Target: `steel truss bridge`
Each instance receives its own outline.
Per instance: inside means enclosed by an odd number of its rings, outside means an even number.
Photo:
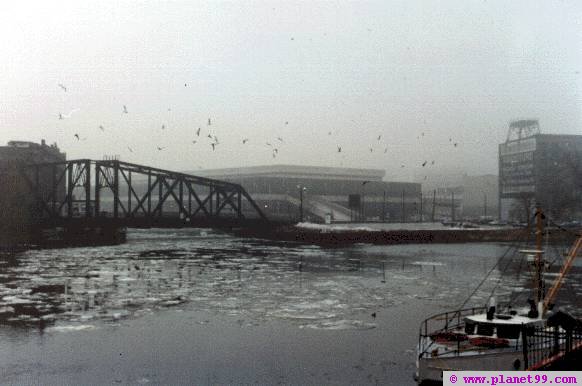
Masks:
[[[77,223],[113,223],[120,226],[164,226],[168,227],[185,226],[201,227],[208,226],[214,227],[263,223],[268,220],[259,207],[241,185],[229,182],[206,178],[115,160],[99,160],[80,159],[74,160],[27,165],[20,170],[33,195],[33,216],[36,223],[55,225]]]

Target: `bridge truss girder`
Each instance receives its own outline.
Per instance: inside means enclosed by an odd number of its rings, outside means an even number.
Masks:
[[[177,215],[186,222],[199,218],[209,219],[226,218],[244,219],[243,202],[247,202],[247,213],[264,220],[267,218],[242,186],[237,184],[114,160],[93,161],[85,159],[29,165],[21,170],[35,198],[37,214],[41,217],[54,219],[72,217],[112,217],[116,219],[131,218],[148,219],[153,220]],[[111,213],[104,210],[106,200],[110,207]],[[169,206],[173,212],[165,214]]]

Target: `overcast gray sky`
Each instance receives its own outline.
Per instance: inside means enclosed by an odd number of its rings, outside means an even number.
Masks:
[[[122,160],[177,170],[271,164],[296,164],[387,169],[388,179],[409,180],[425,170],[445,170],[457,167],[471,174],[497,173],[497,144],[505,139],[508,121],[523,117],[539,118],[543,132],[581,134],[582,1],[466,1],[407,1],[310,2],[216,2],[169,1],[131,2],[0,2],[0,144],[12,139],[55,142],[72,158],[101,158],[106,154],[119,154]],[[213,152],[208,133],[219,138]],[[266,142],[279,149],[275,157]]]

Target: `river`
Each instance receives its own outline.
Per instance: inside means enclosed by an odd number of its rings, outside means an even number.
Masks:
[[[523,289],[531,285],[526,258],[508,250],[508,244],[443,244],[376,246],[360,244],[341,248],[322,248],[315,246],[239,238],[207,229],[152,229],[128,231],[128,242],[122,245],[86,248],[31,250],[1,261],[0,270],[0,360],[3,383],[18,384],[374,384],[412,385],[419,325],[425,317],[458,307],[485,277],[491,273],[467,305],[484,305],[492,291],[503,301],[516,298],[515,305],[525,304]],[[580,314],[582,266],[577,262],[559,302],[561,309]],[[561,255],[565,247],[550,247]]]

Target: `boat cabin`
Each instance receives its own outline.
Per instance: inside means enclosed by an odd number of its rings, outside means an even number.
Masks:
[[[488,319],[486,314],[478,314],[465,317],[464,321],[465,329],[465,334],[472,336],[475,335],[482,336],[505,339],[518,339],[524,325],[529,327],[544,326],[544,321],[539,318],[531,318],[523,315],[501,314],[494,314],[492,319]]]

